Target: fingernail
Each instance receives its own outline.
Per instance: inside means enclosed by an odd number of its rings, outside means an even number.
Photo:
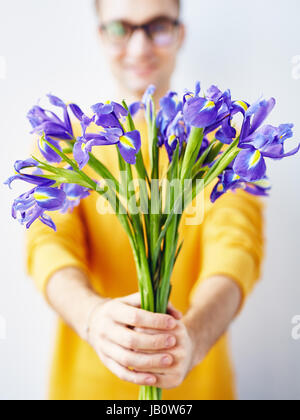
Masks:
[[[175,337],[171,336],[169,337],[168,338],[166,342],[167,346],[168,347],[172,347],[176,344],[176,340]]]
[[[171,358],[167,356],[166,356],[162,358],[162,363],[165,367],[166,366],[170,365],[172,361],[171,362]]]
[[[151,385],[155,383],[155,379],[152,377],[148,377],[149,378],[146,378],[145,382],[147,383],[145,384]]]
[[[176,321],[172,318],[169,319],[167,324],[168,328],[172,329],[175,328],[176,324]]]

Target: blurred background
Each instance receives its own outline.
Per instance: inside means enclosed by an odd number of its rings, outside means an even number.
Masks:
[[[0,190],[1,194],[0,221],[1,242],[0,291],[0,399],[41,399],[45,398],[51,350],[54,335],[55,317],[24,272],[23,229],[10,218],[10,205],[19,187],[10,193],[1,183],[11,174],[13,161],[28,157],[32,139],[26,113],[37,100],[50,92],[64,98],[67,102],[74,101],[86,106],[109,98],[111,90],[110,76],[102,57],[97,38],[95,14],[91,0],[18,0],[10,1],[0,0],[0,135],[1,141]],[[216,83],[221,89],[231,88],[233,97],[253,101],[262,95],[277,97],[277,106],[268,122],[275,125],[284,122],[295,122],[295,139],[289,143],[292,149],[300,139],[300,35],[299,28],[300,0],[254,0],[250,2],[235,0],[220,1],[185,0],[183,13],[188,29],[188,37],[172,84],[175,89],[193,88],[195,80],[200,79],[204,88]],[[267,250],[262,279],[251,296],[244,311],[231,328],[231,336],[240,399],[300,399],[300,338],[292,323],[300,313],[300,275],[299,260],[300,238],[300,192],[298,178],[300,174],[299,157],[292,157],[280,163],[271,163],[269,172],[274,188],[267,202],[266,219]]]

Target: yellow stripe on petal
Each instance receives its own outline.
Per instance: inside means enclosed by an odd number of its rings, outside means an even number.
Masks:
[[[240,178],[241,177],[237,174],[235,174],[233,178],[233,181],[239,180]]]
[[[215,103],[212,101],[207,101],[207,102],[203,108],[204,109],[211,109],[215,107]]]
[[[168,142],[170,147],[171,146],[172,146],[173,143],[176,138],[176,135],[172,134],[174,135],[169,136]]]
[[[86,144],[84,143],[82,143],[81,148],[83,152],[84,152],[86,148]]]
[[[269,181],[264,179],[265,180],[260,180],[252,183],[255,185],[262,188],[270,188],[271,184]]]
[[[46,152],[46,143],[44,138],[42,136],[40,139],[40,146],[43,151]]]
[[[133,144],[131,139],[130,138],[126,136],[122,136],[121,138],[120,136],[120,142],[125,146],[130,148],[135,149],[134,144]]]
[[[219,192],[223,192],[224,190],[224,186],[221,184],[219,184],[217,188],[218,193]]]
[[[187,98],[191,99],[195,97],[195,95],[191,93],[187,94],[186,94],[185,98]]]
[[[261,157],[261,154],[259,150],[256,150],[256,151],[252,157],[249,163],[249,166],[252,167],[256,165],[259,161]]]
[[[242,108],[243,108],[245,112],[248,110],[248,105],[244,102],[239,100],[235,102],[237,103],[235,104],[237,104]]]
[[[38,193],[40,192],[35,192],[34,195],[35,200],[40,201],[45,201],[49,200],[50,197],[46,194]]]

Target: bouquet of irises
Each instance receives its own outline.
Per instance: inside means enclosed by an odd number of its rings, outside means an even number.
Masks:
[[[229,90],[222,92],[215,86],[210,87],[203,95],[198,82],[194,92],[186,91],[181,98],[176,92],[170,92],[161,99],[158,113],[153,98],[156,89],[151,85],[141,101],[127,106],[125,101],[121,104],[115,102],[99,103],[91,107],[92,112],[86,115],[78,105],[65,103],[54,95],[47,95],[51,104],[59,109],[60,115],[36,105],[27,113],[33,132],[37,137],[39,149],[43,158],[33,157],[15,163],[15,174],[5,182],[10,186],[17,179],[33,185],[31,189],[15,200],[12,207],[12,216],[28,228],[38,219],[55,231],[55,225],[48,213],[59,210],[64,213],[71,210],[92,192],[101,195],[113,208],[128,236],[135,260],[141,296],[141,308],[153,312],[166,313],[171,290],[171,279],[174,266],[182,246],[179,242],[179,228],[184,212],[203,190],[215,181],[211,194],[212,203],[227,192],[241,189],[253,195],[267,196],[270,186],[266,173],[266,163],[268,158],[277,160],[294,155],[299,151],[300,145],[289,152],[285,152],[285,142],[292,137],[292,123],[278,126],[262,125],[276,104],[274,98],[267,100],[261,98],[251,105],[245,101],[233,100]],[[105,162],[98,160],[92,150],[103,146],[115,147],[120,171],[119,180],[112,174]],[[150,170],[146,167],[141,145],[144,140],[134,124],[136,112],[144,112],[148,130],[148,142],[150,158]],[[161,388],[142,386],[140,390],[140,399],[157,400],[162,398]],[[160,176],[160,161],[163,148],[167,151],[168,163],[164,177]],[[75,138],[71,121],[71,112],[81,126],[81,136]],[[84,169],[88,165],[97,175],[97,179],[92,179]],[[237,129],[235,118],[239,115],[242,122]],[[138,191],[129,184],[135,180],[138,184]]]

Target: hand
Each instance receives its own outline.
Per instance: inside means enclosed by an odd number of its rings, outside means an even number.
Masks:
[[[157,380],[155,386],[164,389],[170,389],[178,387],[184,380],[188,374],[195,365],[195,351],[196,343],[190,331],[183,321],[179,320],[178,319],[176,328],[173,331],[176,337],[176,345],[167,353],[172,357],[173,361],[172,365],[167,366],[167,367],[155,369]],[[137,331],[144,333],[153,334],[158,332],[139,328]],[[156,355],[153,352],[153,357]]]
[[[176,345],[176,337],[181,337],[177,332],[175,337],[174,327],[178,330],[177,320],[181,318],[182,314],[170,305],[168,307],[168,314],[156,314],[140,309],[141,298],[140,292],[126,297],[110,300],[105,302],[94,311],[89,327],[88,342],[92,345],[101,360],[110,371],[123,380],[141,385],[157,385],[157,378],[154,372],[161,372],[167,366],[171,366],[175,360],[174,356],[170,354],[170,350]],[[144,332],[138,332],[138,328],[142,328]],[[150,330],[151,334],[146,332]]]

